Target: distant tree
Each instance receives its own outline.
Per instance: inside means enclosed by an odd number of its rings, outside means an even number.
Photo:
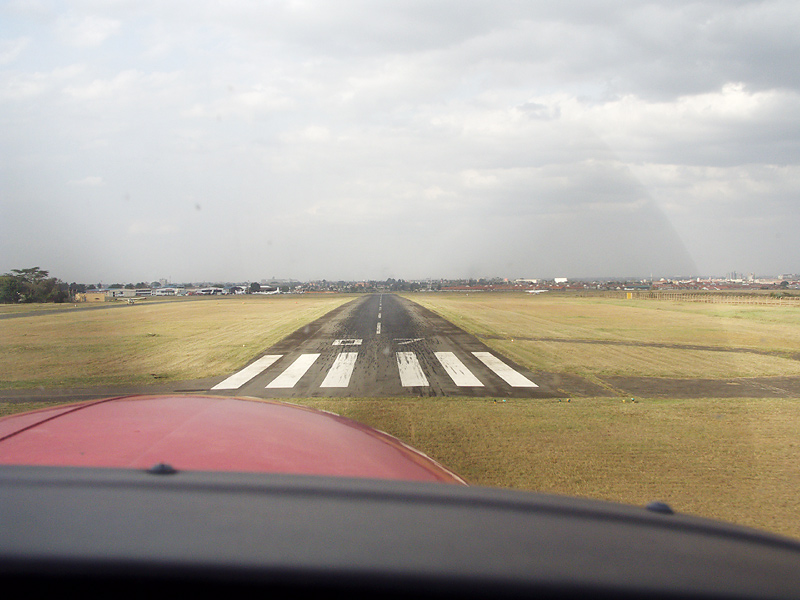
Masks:
[[[16,277],[24,282],[33,284],[35,283],[39,283],[45,280],[49,277],[49,272],[38,267],[31,267],[33,268],[19,269],[12,269],[12,276]]]
[[[22,269],[13,269],[11,273],[4,275],[0,290],[0,297],[3,302],[65,302],[69,297],[68,286],[56,278],[49,276],[49,272],[38,267]]]
[[[249,287],[250,294],[251,293],[255,293],[261,291],[261,285],[257,282],[252,282]]]
[[[24,288],[21,281],[16,277],[9,275],[0,276],[0,303],[17,303],[23,301]]]

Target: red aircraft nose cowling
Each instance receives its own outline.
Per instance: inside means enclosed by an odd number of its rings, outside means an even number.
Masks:
[[[298,474],[439,482],[464,484],[463,480],[428,457],[387,434],[334,414],[296,405],[246,398],[174,395],[170,396],[131,396],[92,401],[8,416],[0,419],[0,464],[129,468],[149,468],[160,463],[168,464],[178,470],[235,471]]]

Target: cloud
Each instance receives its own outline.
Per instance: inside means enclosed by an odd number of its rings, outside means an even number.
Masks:
[[[81,65],[68,65],[59,67],[47,72],[35,71],[28,71],[24,72],[9,70],[0,72],[0,99],[7,100],[14,102],[27,101],[49,93],[56,92],[69,82],[74,80],[85,68]]]
[[[78,180],[73,180],[69,182],[72,185],[86,187],[102,187],[104,184],[103,178],[99,176],[88,176]]]
[[[21,55],[23,51],[30,43],[30,38],[26,37],[21,37],[16,39],[4,40],[0,40],[0,65],[7,65],[13,62]]]
[[[632,94],[603,104],[586,107],[569,105],[561,110],[572,110],[571,117],[580,118],[621,156],[631,160],[676,162],[676,158],[691,164],[731,164],[796,161],[800,158],[800,124],[787,116],[800,110],[800,91],[776,90],[752,91],[742,82],[731,82],[716,90],[701,94],[682,96],[668,102],[649,102]]]
[[[276,111],[283,111],[292,108],[294,104],[293,100],[279,88],[257,84],[246,90],[236,91],[229,88],[229,92],[226,96],[207,103],[196,104],[180,113],[186,118],[205,119],[235,118],[250,121],[266,116]]]
[[[122,97],[134,90],[134,87],[140,85],[142,78],[141,73],[133,70],[129,70],[120,73],[109,79],[95,79],[90,82],[86,82],[76,83],[65,87],[63,91],[67,95],[80,100],[92,100],[101,98]]]
[[[85,48],[101,46],[107,39],[121,31],[121,22],[115,19],[93,15],[88,15],[83,17],[71,16],[66,16],[58,19],[56,23],[56,32],[60,39],[65,43],[71,46]]]
[[[144,219],[146,220],[137,220],[132,222],[128,225],[127,232],[130,236],[137,237],[168,236],[174,234],[179,231],[177,227],[170,223],[162,221]]]
[[[748,270],[795,271],[789,240],[800,219],[792,204],[800,192],[800,82],[796,65],[800,6],[793,2],[706,1],[521,3],[460,1],[395,3],[293,1],[220,3],[203,1],[143,2],[43,6],[43,13],[0,8],[13,35],[0,45],[0,92],[2,185],[10,204],[21,205],[33,198],[60,206],[65,220],[113,245],[119,232],[147,240],[147,251],[105,257],[104,267],[149,274],[154,260],[173,274],[230,268],[226,277],[249,276],[263,268],[290,277],[486,275],[629,273]],[[99,258],[86,255],[70,278],[80,280]],[[758,235],[772,240],[760,249]]]

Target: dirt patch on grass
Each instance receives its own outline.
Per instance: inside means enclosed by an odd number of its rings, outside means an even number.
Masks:
[[[634,377],[607,377],[602,380],[620,396],[663,398],[703,398],[707,397],[724,398],[761,398],[765,397],[794,398],[800,397],[800,378],[786,377],[773,377],[741,378],[725,380],[711,379],[689,379]]]
[[[537,380],[562,395],[581,397],[592,397],[613,394],[621,397],[632,396],[659,398],[700,398],[705,397],[728,398],[800,397],[800,377],[778,376],[713,378],[709,377],[663,377],[600,375],[586,377],[570,373],[537,372]],[[503,336],[479,335],[481,339],[502,341],[510,343],[531,342],[556,346],[563,345],[581,344],[630,348],[650,348],[697,353],[730,353],[744,357],[748,355],[800,362],[800,353],[790,354],[780,351],[745,348],[719,347],[680,343],[561,339],[557,338],[531,337],[508,339]],[[745,362],[758,372],[764,368],[758,359]],[[559,360],[564,360],[564,354],[560,354]],[[675,366],[674,360],[670,368]]]
[[[568,373],[536,372],[536,381],[552,390],[555,397],[572,398],[587,398],[603,396],[659,398],[761,398],[765,397],[784,398],[800,398],[800,377],[763,377],[722,379],[614,376],[587,378]]]
[[[740,353],[767,356],[775,356],[800,361],[800,353],[740,347],[724,347],[703,345],[661,342],[645,342],[589,339],[569,339],[550,337],[536,337],[518,336],[513,339],[521,341],[568,343],[620,346],[650,348],[663,348],[668,349]],[[475,335],[481,339],[495,339],[499,340],[508,339],[508,336],[492,335]]]

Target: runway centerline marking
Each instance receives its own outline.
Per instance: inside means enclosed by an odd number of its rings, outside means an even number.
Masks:
[[[434,352],[435,355],[455,384],[460,387],[483,387],[483,384],[463,363],[453,352]]]
[[[423,372],[415,353],[411,352],[397,352],[396,357],[401,383],[403,387],[425,386],[429,385],[428,381]]]
[[[363,340],[361,339],[337,339],[331,344],[335,346],[346,345],[361,345]]]
[[[265,387],[267,388],[292,388],[307,371],[320,355],[319,352],[315,354],[302,354],[280,375],[274,380]]]
[[[377,324],[376,331],[376,335],[380,335],[381,333],[381,324],[379,321]]]
[[[230,376],[210,389],[214,390],[237,389],[255,377],[266,369],[284,355],[265,355],[255,361],[238,372]]]
[[[495,356],[488,352],[473,352],[472,354],[475,356],[496,374],[508,383],[511,387],[540,387],[510,367]]]
[[[325,388],[347,388],[358,356],[358,352],[343,352],[338,355],[320,387]]]

